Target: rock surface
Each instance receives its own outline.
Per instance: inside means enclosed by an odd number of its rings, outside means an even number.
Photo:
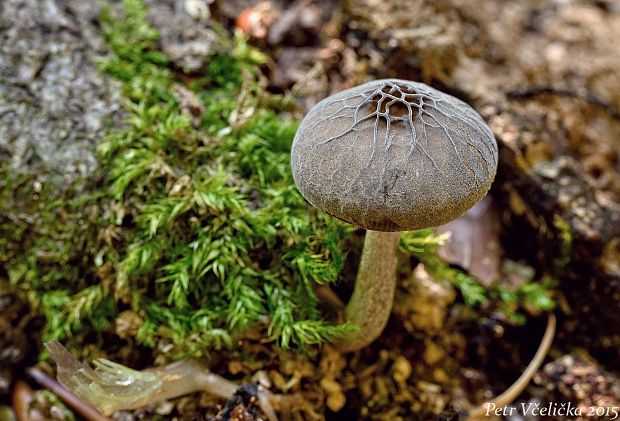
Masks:
[[[159,31],[161,48],[170,58],[177,67],[185,73],[195,73],[203,69],[206,63],[205,59],[222,48],[220,38],[209,25],[210,9],[207,0],[187,0],[183,1],[171,0],[147,0],[146,3],[149,9],[149,17],[152,23]]]
[[[43,178],[63,182],[76,176],[90,173],[96,166],[94,148],[109,122],[119,111],[120,91],[113,82],[98,72],[95,63],[96,57],[106,52],[95,22],[100,12],[95,3],[66,0],[4,0],[0,9],[0,159],[8,159],[13,171],[44,174]]]

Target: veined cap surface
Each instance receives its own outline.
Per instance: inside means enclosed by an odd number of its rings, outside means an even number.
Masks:
[[[345,90],[326,98],[314,106],[303,119],[293,141],[291,159],[294,180],[302,195],[314,206],[340,219],[366,229],[381,231],[406,231],[441,225],[459,217],[487,193],[496,174],[498,156],[496,140],[481,116],[469,105],[458,99],[421,83],[395,79],[384,79],[370,82]]]

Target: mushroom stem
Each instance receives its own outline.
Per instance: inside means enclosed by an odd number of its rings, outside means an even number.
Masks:
[[[397,253],[400,237],[400,232],[384,232],[367,230],[360,263],[353,293],[346,307],[345,313],[347,321],[354,323],[359,328],[356,332],[347,338],[340,341],[335,345],[343,352],[352,352],[363,348],[373,342],[383,331],[390,315],[395,291],[397,274]]]

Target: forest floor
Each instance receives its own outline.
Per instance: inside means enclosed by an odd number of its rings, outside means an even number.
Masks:
[[[382,337],[362,352],[342,354],[326,343],[289,351],[281,336],[274,340],[268,323],[259,323],[234,338],[234,344],[202,356],[213,372],[239,383],[256,382],[277,393],[302,395],[303,403],[284,416],[292,420],[452,420],[503,392],[522,372],[538,348],[550,310],[559,318],[555,340],[545,363],[515,404],[571,403],[580,408],[620,408],[620,71],[620,5],[612,0],[490,2],[482,0],[393,0],[201,1],[145,0],[150,24],[159,32],[155,44],[167,59],[152,58],[150,63],[165,69],[151,78],[164,81],[159,101],[173,100],[191,121],[188,138],[199,136],[205,107],[194,91],[203,74],[219,71],[204,65],[231,45],[220,41],[236,33],[263,54],[255,63],[260,70],[254,86],[232,100],[240,128],[244,123],[242,106],[260,108],[265,100],[282,120],[282,139],[307,109],[326,96],[370,79],[397,78],[424,82],[468,102],[483,116],[496,136],[501,154],[498,175],[489,197],[463,217],[437,231],[453,233],[451,242],[433,249],[447,265],[444,272],[432,271],[432,257],[410,254],[403,259],[393,314]],[[0,180],[0,281],[0,407],[7,412],[16,379],[28,381],[24,368],[37,362],[43,335],[69,338],[72,327],[56,326],[45,309],[56,309],[53,299],[65,299],[45,291],[48,301],[33,299],[38,277],[15,256],[32,247],[34,265],[81,266],[86,258],[48,256],[39,250],[33,227],[42,207],[32,205],[31,198],[78,182],[78,191],[90,191],[98,166],[97,146],[111,133],[135,124],[135,109],[127,106],[144,86],[122,79],[126,68],[115,63],[102,70],[101,59],[114,49],[114,37],[104,34],[100,6],[74,0],[5,0],[0,18],[0,175],[25,174],[29,181],[12,184]],[[139,340],[144,316],[121,297],[118,311],[110,310],[111,324],[87,317],[94,330],[77,333],[69,347],[85,358],[101,356],[138,368],[171,360],[166,352],[178,345],[157,329],[151,342]],[[114,420],[209,420],[226,402],[202,393],[115,414]],[[362,233],[349,231],[338,236],[349,249],[341,265],[343,279],[350,279],[358,258]],[[37,396],[40,413],[53,419],[71,419],[52,408],[60,404],[46,395]],[[105,207],[110,213],[140,211],[141,192],[122,210]],[[344,301],[351,290],[348,282],[333,283],[332,288]],[[106,280],[105,263],[87,276]],[[565,416],[539,417],[528,415],[506,419],[572,419]],[[164,189],[187,189],[179,176]],[[51,374],[54,370],[44,356],[38,366]],[[118,243],[125,234],[115,230],[109,243]],[[461,275],[476,281],[476,288],[458,281]],[[483,300],[474,295],[480,285],[487,291]],[[87,234],[80,221],[72,233]],[[579,419],[608,419],[612,417],[585,416]],[[251,255],[258,263],[270,257]],[[41,282],[58,282],[51,274]],[[224,112],[211,107],[205,113]]]

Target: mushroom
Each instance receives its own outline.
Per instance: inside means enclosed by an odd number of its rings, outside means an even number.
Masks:
[[[497,162],[497,145],[493,134],[479,114],[463,101],[421,83],[395,79],[384,79],[370,82],[345,90],[326,98],[314,106],[303,119],[293,141],[291,156],[293,177],[300,192],[312,205],[342,220],[367,230],[354,290],[345,310],[345,318],[359,327],[358,332],[336,344],[343,351],[355,351],[368,345],[381,334],[390,315],[397,278],[397,251],[401,232],[442,225],[460,216],[486,194],[496,174]]]

